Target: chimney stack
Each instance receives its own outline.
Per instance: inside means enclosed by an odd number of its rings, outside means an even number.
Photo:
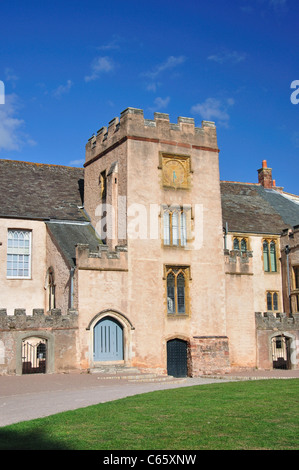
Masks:
[[[272,176],[272,169],[267,167],[267,161],[265,160],[263,160],[262,164],[262,168],[258,170],[258,181],[264,188],[268,189],[272,189],[273,185]]]

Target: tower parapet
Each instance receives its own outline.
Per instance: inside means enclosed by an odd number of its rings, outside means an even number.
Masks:
[[[44,309],[33,309],[32,314],[27,314],[26,309],[18,308],[14,310],[14,315],[7,315],[7,309],[0,309],[0,330],[6,330],[10,331],[15,330],[25,330],[48,329],[58,328],[60,329],[77,328],[78,324],[78,313],[74,310],[68,310],[67,314],[63,315],[60,309],[52,309],[49,313],[45,313]]]
[[[275,314],[271,312],[255,312],[256,325],[257,329],[272,329],[280,331],[281,330],[288,330],[299,329],[299,313],[295,313],[291,316],[289,316],[285,313],[279,313]]]
[[[89,245],[85,244],[76,244],[76,262],[79,270],[115,271],[127,271],[128,269],[127,246],[116,246],[114,250],[109,250],[109,247],[106,245],[98,245],[98,251],[94,252],[90,251]]]
[[[242,252],[239,250],[224,250],[225,268],[227,274],[242,274],[253,275],[253,267],[252,265],[253,255],[252,251]]]
[[[195,123],[193,118],[185,117],[178,117],[176,124],[169,121],[169,115],[165,113],[154,113],[154,120],[144,118],[143,110],[129,107],[120,113],[120,118],[116,117],[110,121],[107,127],[100,128],[88,141],[86,145],[86,159],[85,166],[91,163],[94,159],[98,158],[104,154],[114,146],[127,140],[136,138],[173,145],[180,145],[186,148],[196,148],[219,152],[217,144],[216,129],[215,123],[210,121],[202,121],[202,127],[195,127]]]

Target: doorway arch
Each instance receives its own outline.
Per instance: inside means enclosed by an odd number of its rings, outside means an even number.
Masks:
[[[122,330],[123,346],[123,360],[115,360],[109,361],[113,362],[126,365],[130,365],[131,362],[133,337],[135,328],[129,318],[121,312],[114,309],[105,309],[100,312],[93,317],[90,321],[86,329],[89,333],[89,355],[90,367],[92,368],[97,367],[100,363],[104,364],[109,362],[108,360],[95,360],[95,337],[94,339],[95,329],[96,325],[101,321],[109,318],[113,320],[119,325]]]
[[[167,341],[167,374],[176,377],[188,377],[188,344],[185,340],[179,338],[175,338]]]
[[[114,318],[110,316],[106,316],[98,321],[95,325],[93,329],[93,357],[95,362],[116,361],[122,361],[124,358],[124,339],[123,328],[121,324]]]
[[[272,337],[271,341],[272,361],[273,369],[292,369],[291,362],[291,338],[283,334],[279,334]]]

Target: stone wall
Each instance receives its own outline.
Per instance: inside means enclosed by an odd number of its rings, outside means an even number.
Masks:
[[[195,377],[203,375],[220,374],[224,374],[230,371],[229,346],[229,339],[225,336],[194,336],[190,343],[190,368],[189,372],[192,377]]]
[[[25,309],[15,309],[14,315],[7,315],[6,309],[0,309],[0,374],[15,374],[20,375],[22,372],[22,343],[30,338],[39,338],[47,341],[47,363],[46,372],[51,373],[76,369],[78,364],[77,355],[78,314],[75,310],[69,311],[66,315],[62,315],[59,309],[52,310],[50,314],[45,314],[43,309],[34,309],[31,315],[27,315]]]
[[[293,314],[293,316],[289,316],[285,313],[274,314],[269,312],[258,312],[255,314],[256,326],[257,348],[257,367],[261,369],[273,369],[272,350],[272,339],[276,336],[283,336],[289,339],[290,347],[290,369],[299,369],[299,313]]]

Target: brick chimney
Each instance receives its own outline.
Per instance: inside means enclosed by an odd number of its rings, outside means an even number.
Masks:
[[[272,169],[267,167],[267,161],[265,160],[263,160],[262,164],[262,168],[258,170],[258,181],[264,188],[268,189],[272,189],[273,185],[272,176]]]

